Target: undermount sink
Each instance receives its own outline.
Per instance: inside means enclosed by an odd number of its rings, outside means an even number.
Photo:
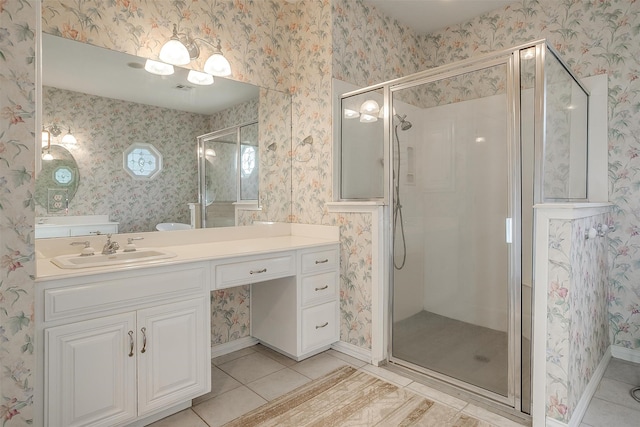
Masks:
[[[171,258],[177,256],[174,253],[158,249],[137,249],[136,251],[128,252],[119,252],[108,255],[98,254],[86,256],[82,256],[78,254],[68,255],[63,255],[52,258],[51,262],[57,266],[64,269],[72,269],[96,267],[124,264],[144,263],[154,261]]]

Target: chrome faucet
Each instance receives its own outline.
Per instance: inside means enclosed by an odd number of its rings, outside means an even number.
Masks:
[[[116,253],[116,252],[120,247],[118,243],[114,241],[112,243],[111,238],[111,234],[107,234],[107,241],[103,248],[102,253],[104,255],[110,255]]]

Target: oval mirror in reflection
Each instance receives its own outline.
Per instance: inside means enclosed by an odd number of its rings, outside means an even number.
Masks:
[[[36,202],[47,210],[47,213],[59,213],[68,209],[69,205],[77,190],[80,180],[80,175],[78,166],[72,154],[64,147],[57,145],[51,145],[50,150],[51,158],[48,160],[42,159],[42,168],[36,180],[35,191],[35,198]]]

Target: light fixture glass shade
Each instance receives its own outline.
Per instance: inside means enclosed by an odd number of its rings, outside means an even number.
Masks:
[[[386,106],[382,106],[380,109],[378,116],[378,118],[384,118],[386,111]],[[393,108],[393,116],[397,115],[396,114],[396,110],[397,109]]]
[[[42,159],[46,161],[50,161],[53,160],[53,155],[49,152],[47,152],[42,155]]]
[[[42,137],[41,135],[42,141],[42,148],[46,148],[50,147],[51,136],[50,132],[46,130],[43,127],[42,133]]]
[[[360,122],[366,123],[370,123],[375,122],[379,119],[374,115],[364,114],[361,114],[360,117]]]
[[[380,112],[380,108],[378,104],[375,100],[367,100],[361,105],[360,110],[360,112],[364,114],[371,115],[376,115]]]
[[[356,118],[360,116],[360,113],[354,110],[344,108],[344,118],[347,119],[351,119]]]
[[[174,69],[172,65],[157,61],[152,60],[147,58],[145,65],[145,70],[150,73],[158,75],[170,75],[174,73]]]
[[[220,53],[215,53],[209,57],[205,63],[204,67],[204,71],[209,74],[216,76],[225,77],[231,75],[231,69],[230,64],[226,58]]]
[[[61,142],[65,144],[77,144],[77,140],[71,133],[70,127],[69,130],[67,134],[62,138]]]
[[[190,70],[187,77],[187,80],[192,83],[198,85],[210,85],[214,83],[214,79],[212,75],[202,72],[194,70]]]
[[[214,149],[210,148],[205,150],[205,156],[208,157],[216,157],[217,155]]]
[[[191,60],[189,52],[185,45],[176,38],[172,38],[163,45],[160,51],[159,55],[159,59],[164,62],[169,64],[178,65],[184,65],[188,64]]]

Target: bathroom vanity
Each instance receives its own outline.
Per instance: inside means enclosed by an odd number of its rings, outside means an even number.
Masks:
[[[112,236],[116,241],[135,236],[144,238],[138,248],[162,248],[175,257],[84,268],[59,268],[51,260],[57,256],[72,257],[79,249],[70,245],[76,239],[50,239],[38,242],[38,272],[36,302],[36,328],[41,345],[38,349],[38,392],[43,394],[43,424],[48,427],[92,425],[109,426],[144,425],[190,406],[190,400],[211,390],[211,352],[210,339],[211,291],[251,284],[251,334],[261,342],[297,360],[303,359],[326,349],[339,339],[339,239],[337,227],[311,226],[291,224],[274,224],[257,226]],[[104,236],[87,237],[94,248],[102,248]]]

